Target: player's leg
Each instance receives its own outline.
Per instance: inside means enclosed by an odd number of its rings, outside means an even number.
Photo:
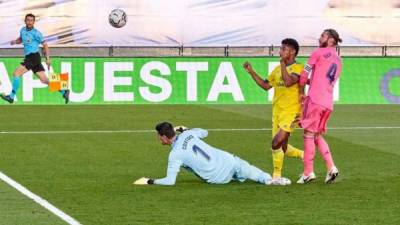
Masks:
[[[316,147],[315,144],[315,133],[305,130],[304,133],[304,155],[303,164],[304,168],[303,173],[299,180],[298,179],[297,183],[302,184],[307,183],[315,179],[316,177],[313,171],[314,160]]]
[[[290,135],[290,132],[289,134],[286,138],[282,143],[281,149],[282,147],[282,149],[285,153],[285,156],[288,148],[288,143]]]
[[[334,165],[330,150],[328,145],[322,135],[326,130],[326,125],[330,115],[330,111],[326,110],[323,113],[319,126],[319,132],[316,136],[315,138],[315,142],[317,146],[319,151],[325,162],[327,170],[330,171],[331,169]]]
[[[12,91],[10,95],[13,99],[14,98],[16,93],[19,88],[20,84],[21,76],[27,72],[28,72],[28,70],[24,65],[20,65],[14,72],[13,74],[12,87]]]
[[[291,133],[294,131],[295,124],[298,117],[298,112],[286,111],[275,112],[277,116],[274,124],[277,124],[277,128],[274,128],[275,132],[273,132],[274,136],[272,143],[272,155],[274,168],[273,175],[274,179],[281,177],[282,170],[283,166],[284,156],[288,155],[292,157],[297,157],[301,158],[303,155],[303,151],[300,150],[288,145],[288,141]]]
[[[247,179],[263,184],[271,185],[272,183],[272,179],[271,175],[254,166],[250,164],[246,161],[238,157],[235,157],[236,168],[238,168],[235,174],[234,175],[234,179],[237,180],[241,182],[245,181]],[[280,181],[279,185],[288,185],[291,183],[289,179],[283,177],[279,179]]]
[[[324,160],[325,162],[326,168],[329,172],[330,171],[334,165],[332,157],[331,152],[328,145],[322,135],[326,130],[326,125],[328,121],[330,115],[330,111],[326,110],[324,110],[321,117],[321,121],[319,122],[318,133],[315,137],[315,144],[317,145],[319,152]]]
[[[304,145],[305,149],[304,160],[304,170],[303,174],[307,176],[311,174],[314,170],[313,169],[313,165],[315,154],[316,146],[314,141],[315,137],[315,133],[311,132],[312,131],[305,130],[304,133]]]
[[[34,71],[36,75],[40,80],[42,83],[47,85],[49,84],[49,80],[45,73],[44,69],[43,71],[38,71],[36,72]]]
[[[271,147],[273,150],[277,150],[281,148],[282,148],[282,150],[286,151],[287,147],[287,141],[290,135],[290,133],[280,128],[273,138],[271,145]]]
[[[325,181],[326,183],[330,183],[334,181],[339,174],[339,172],[334,163],[333,159],[329,146],[321,134],[326,132],[327,123],[329,119],[331,111],[327,110],[325,110],[322,115],[321,120],[319,126],[319,134],[317,134],[315,138],[315,142],[317,146],[319,151],[325,162],[326,167],[328,172]]]
[[[334,167],[334,163],[333,160],[329,146],[323,137],[322,134],[317,134],[315,137],[315,143],[323,159],[324,159],[327,170],[328,171],[329,171]]]
[[[10,94],[8,95],[0,95],[2,99],[10,103],[13,103],[17,91],[18,91],[20,84],[21,76],[27,72],[28,72],[28,70],[24,63],[26,62],[22,63],[21,64],[13,73],[12,86],[12,90]]]
[[[330,151],[329,146],[325,140],[322,135],[317,135],[315,139],[315,142],[318,147],[319,151],[325,162],[327,170],[328,171],[327,174],[325,181],[326,183],[330,183],[334,181],[339,174],[339,172],[335,165]]]
[[[315,138],[315,142],[317,146],[319,151],[325,162],[327,170],[331,170],[334,165],[333,159],[331,154],[329,146],[325,140],[322,135],[317,135]]]
[[[284,151],[282,147],[283,144],[290,134],[279,128],[273,139],[271,145],[272,151],[273,171],[273,177],[274,179],[278,179],[281,177],[284,159]]]
[[[296,158],[303,158],[304,152],[301,150],[291,145],[287,142],[287,148],[285,152],[285,156]],[[289,115],[288,113],[287,119],[288,117],[288,122],[290,123],[289,130],[291,134],[294,130],[294,128],[298,126],[299,119],[300,115],[297,111],[296,113],[292,113]]]
[[[296,183],[303,184],[309,182],[315,179],[315,175],[313,171],[314,158],[315,154],[316,147],[315,140],[315,134],[318,130],[318,125],[320,118],[320,113],[319,109],[317,105],[313,104],[309,98],[307,98],[304,103],[303,112],[303,117],[301,120],[301,127],[304,128],[304,134],[303,138],[304,144],[304,154],[303,163],[304,169],[302,174],[300,178]]]
[[[273,169],[273,178],[275,179],[279,179],[281,176],[282,166],[283,168],[284,153],[282,149],[281,148],[275,149],[271,148],[272,157]],[[273,110],[272,129],[272,136],[274,141],[274,138],[278,133],[280,129],[279,128],[279,115],[280,113],[276,111],[275,107]],[[273,140],[272,143],[274,142]]]
[[[285,156],[294,158],[298,158],[303,159],[304,154],[303,150],[301,150],[289,144],[287,144],[287,150],[285,152]]]

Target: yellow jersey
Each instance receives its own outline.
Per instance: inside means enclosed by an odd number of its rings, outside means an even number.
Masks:
[[[281,71],[281,67],[279,64],[271,73],[267,78],[268,82],[274,89],[273,106],[274,110],[280,111],[284,110],[285,111],[290,111],[294,113],[300,112],[301,106],[299,100],[299,84],[297,83],[289,87],[286,87],[283,80]],[[289,76],[294,76],[298,75],[302,72],[303,66],[302,64],[296,62],[286,67]]]

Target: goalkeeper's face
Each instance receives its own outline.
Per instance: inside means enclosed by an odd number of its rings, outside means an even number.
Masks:
[[[162,145],[170,145],[172,142],[167,136],[163,135],[157,134],[160,141]]]

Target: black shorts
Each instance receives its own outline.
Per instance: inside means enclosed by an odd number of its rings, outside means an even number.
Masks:
[[[38,53],[33,53],[26,55],[24,61],[20,64],[23,65],[27,70],[31,70],[35,73],[43,71],[45,71],[45,70],[41,62],[41,57],[39,53],[37,52]]]

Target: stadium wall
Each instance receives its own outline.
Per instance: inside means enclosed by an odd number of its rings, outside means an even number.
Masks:
[[[138,48],[134,49],[126,47],[70,48],[53,48],[52,55],[58,55],[52,58],[52,64],[51,73],[69,72],[70,76],[71,102],[78,104],[237,104],[270,104],[272,99],[272,92],[267,93],[259,88],[241,66],[246,61],[250,61],[259,74],[266,76],[275,66],[279,65],[279,58],[275,56],[277,47],[238,47],[234,48],[224,47],[188,47]],[[343,57],[343,72],[335,91],[335,102],[341,104],[377,104],[400,103],[400,58],[397,53],[400,47],[375,46],[361,47],[338,48]],[[17,96],[17,104],[61,104],[62,100],[57,93],[49,94],[48,88],[29,72],[23,76],[22,86]],[[9,92],[11,88],[11,79],[13,70],[18,66],[22,59],[14,56],[21,55],[20,49],[1,49],[0,72],[1,92]],[[297,60],[306,62],[306,57],[314,47],[302,47],[301,57]]]

